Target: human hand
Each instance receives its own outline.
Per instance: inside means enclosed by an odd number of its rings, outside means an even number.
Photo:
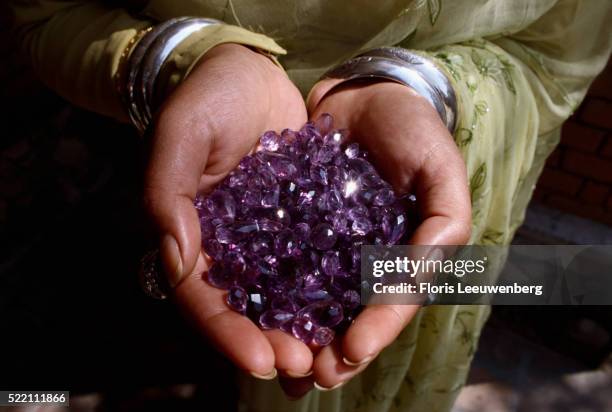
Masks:
[[[317,83],[309,97],[308,106],[311,119],[317,119],[322,113],[329,113],[335,118],[335,127],[348,129],[350,139],[358,142],[371,154],[371,160],[385,179],[401,194],[412,193],[416,194],[421,222],[410,240],[410,244],[427,245],[458,245],[468,242],[471,229],[471,209],[465,164],[452,138],[436,111],[429,103],[410,88],[393,82],[349,83],[320,98],[339,81],[328,79]],[[419,309],[418,305],[372,305],[365,308],[343,337],[318,352],[314,360],[312,377],[298,382],[282,382],[286,391],[294,396],[302,396],[316,383],[319,388],[335,388],[359,373],[387,346],[393,342]]]
[[[201,236],[199,220],[193,203],[197,192],[210,190],[235,168],[241,159],[254,149],[260,135],[266,130],[297,129],[307,121],[306,109],[301,95],[282,70],[266,57],[243,46],[235,44],[224,44],[215,47],[205,55],[187,78],[168,98],[158,114],[153,132],[144,188],[145,205],[160,235],[160,254],[174,292],[176,302],[194,323],[213,344],[240,368],[260,377],[273,378],[277,369],[288,375],[302,376],[311,370],[313,356],[307,346],[281,331],[262,331],[247,318],[229,309],[225,301],[226,291],[212,287],[200,278],[210,264],[201,251]]]

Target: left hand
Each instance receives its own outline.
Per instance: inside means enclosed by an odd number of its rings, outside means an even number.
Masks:
[[[410,244],[427,245],[458,245],[468,243],[471,231],[471,208],[465,164],[453,139],[433,107],[409,87],[388,81],[365,83],[350,82],[321,98],[337,80],[323,80],[314,87],[309,98],[308,107],[311,119],[317,119],[322,113],[330,113],[334,118],[334,127],[349,129],[350,140],[355,140],[370,153],[372,161],[383,177],[393,186],[396,193],[412,193],[416,194],[421,222],[410,240]],[[307,382],[281,382],[286,392],[294,396],[302,396],[316,383],[318,387],[333,388],[346,382],[359,373],[386,347],[391,344],[408,324],[420,307],[416,305],[372,305],[365,308],[344,336],[318,352],[313,363],[313,374]]]

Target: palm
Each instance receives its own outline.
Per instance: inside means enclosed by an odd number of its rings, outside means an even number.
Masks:
[[[372,161],[398,193],[415,193],[418,199],[420,216],[423,220],[410,240],[412,244],[428,245],[463,244],[469,239],[470,207],[465,168],[463,161],[450,135],[431,106],[407,87],[392,83],[384,82],[345,88],[330,94],[318,104],[311,114],[313,119],[326,112],[332,114],[336,120],[336,127],[349,129],[351,138],[356,140],[369,151]],[[390,344],[410,321],[420,307],[413,305],[373,305],[367,307],[358,317],[341,340],[319,352],[313,361],[314,378],[319,385],[333,387],[346,381],[359,372],[383,349]]]
[[[275,368],[295,374],[304,374],[312,368],[312,356],[310,350],[298,340],[280,332],[263,332],[247,318],[227,308],[224,291],[212,287],[202,280],[202,273],[208,269],[209,263],[201,252],[199,221],[193,203],[196,193],[209,191],[232,170],[236,167],[239,161],[255,147],[259,135],[267,130],[278,130],[285,127],[297,128],[306,121],[306,109],[299,93],[282,71],[263,56],[237,45],[223,45],[211,50],[189,76],[166,102],[157,119],[146,177],[145,197],[149,211],[163,236],[161,248],[162,259],[173,283],[178,283],[175,289],[175,300],[199,330],[239,367],[257,375],[269,375]],[[168,234],[177,242],[166,241]]]

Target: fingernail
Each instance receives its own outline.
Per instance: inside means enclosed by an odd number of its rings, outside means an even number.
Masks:
[[[312,375],[313,371],[311,370],[305,374],[296,372],[290,370],[286,370],[285,372],[289,377],[296,378],[303,378]]]
[[[369,362],[373,359],[373,356],[371,355],[368,356],[359,361],[355,362],[349,360],[345,357],[343,357],[343,361],[346,365],[351,366],[359,366],[365,364]]]
[[[163,237],[161,244],[161,251],[164,263],[168,267],[165,267],[168,277],[168,281],[173,288],[178,284],[182,277],[183,268],[182,259],[180,253],[180,249],[175,239],[171,235],[167,234]]]
[[[250,374],[254,377],[258,379],[266,380],[270,380],[274,379],[277,375],[277,371],[275,367],[271,372],[265,375],[258,374],[254,372],[250,372]]]
[[[347,382],[343,381],[331,387],[326,387],[322,386],[316,382],[314,382],[314,387],[321,391],[325,392],[334,390],[339,388],[345,384]]]

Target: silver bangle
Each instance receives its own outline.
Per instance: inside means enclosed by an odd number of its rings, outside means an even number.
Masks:
[[[168,20],[157,25],[138,42],[128,60],[128,73],[125,90],[128,113],[130,120],[142,136],[151,122],[155,108],[153,104],[153,98],[155,94],[155,83],[166,60],[177,46],[190,35],[205,27],[223,23],[215,19],[183,17]]]
[[[393,81],[410,87],[427,100],[437,111],[450,133],[453,133],[456,125],[457,102],[455,93],[448,78],[430,61],[405,49],[394,47],[385,47],[371,50],[363,54],[351,59],[327,72],[322,78],[332,78],[344,80],[326,92],[328,93],[348,81],[358,79],[381,78]]]

